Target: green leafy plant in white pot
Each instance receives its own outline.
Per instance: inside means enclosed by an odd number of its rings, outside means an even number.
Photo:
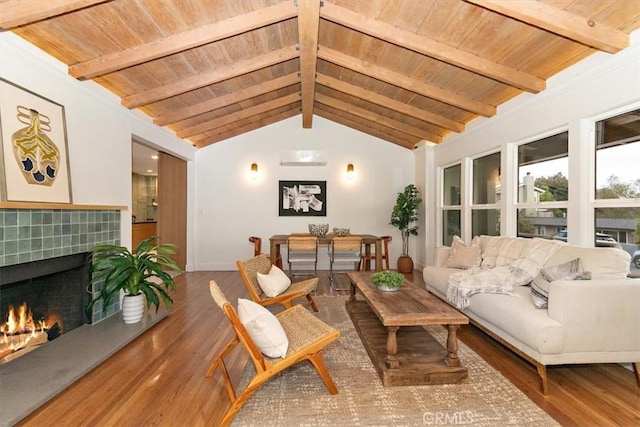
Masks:
[[[157,244],[158,236],[152,236],[141,242],[133,253],[123,246],[109,245],[99,245],[92,248],[93,262],[91,268],[92,277],[90,285],[103,284],[100,289],[89,302],[86,309],[89,317],[95,304],[101,300],[105,310],[114,299],[119,297],[121,292],[124,292],[122,308],[124,323],[138,323],[143,317],[145,300],[148,308],[154,306],[157,313],[161,301],[168,310],[172,307],[173,300],[169,294],[170,291],[175,291],[176,287],[174,280],[169,272],[182,272],[179,266],[168,256],[175,254],[175,244]]]
[[[402,192],[398,193],[396,201],[392,211],[390,224],[396,227],[400,230],[402,238],[402,253],[398,259],[397,266],[399,272],[404,273],[409,273],[413,272],[413,261],[409,254],[409,239],[410,235],[418,236],[418,226],[413,224],[418,220],[418,209],[422,201],[417,187],[412,184],[408,184]]]

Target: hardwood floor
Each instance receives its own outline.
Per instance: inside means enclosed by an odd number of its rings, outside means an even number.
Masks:
[[[217,425],[229,402],[223,383],[218,375],[208,379],[204,377],[210,361],[231,336],[230,326],[209,295],[208,282],[214,278],[231,301],[248,295],[238,273],[234,272],[192,272],[177,277],[178,290],[174,298],[175,304],[170,316],[128,345],[24,420],[20,425],[29,426],[115,426],[208,426]],[[458,338],[480,355],[561,424],[569,426],[640,425],[640,390],[637,386],[632,372],[614,364],[550,367],[548,371],[550,393],[545,397],[539,392],[537,374],[534,367],[472,326],[465,326],[459,331]],[[226,359],[232,378],[238,379],[247,357],[237,348]],[[320,273],[319,295],[331,293],[325,271]],[[417,271],[411,277],[418,283],[422,282],[422,275]]]

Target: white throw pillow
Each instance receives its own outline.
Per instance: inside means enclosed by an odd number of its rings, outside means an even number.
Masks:
[[[291,280],[281,269],[274,265],[273,264],[268,274],[257,273],[257,280],[260,287],[267,297],[274,297],[279,295],[288,289],[291,284]]]
[[[289,342],[285,332],[276,316],[260,305],[252,301],[244,299],[238,299],[238,315],[240,320],[255,343],[262,353],[268,357],[273,358],[280,358],[286,355],[288,348]]]

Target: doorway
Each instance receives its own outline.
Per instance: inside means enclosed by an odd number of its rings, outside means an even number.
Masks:
[[[149,146],[133,140],[132,147],[132,246],[134,250],[139,242],[150,236],[157,235],[162,243],[173,243],[177,245],[176,254],[172,257],[183,270],[186,265],[187,183],[187,163],[183,160]]]

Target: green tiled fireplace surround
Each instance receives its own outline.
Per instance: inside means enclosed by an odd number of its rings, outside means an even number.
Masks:
[[[120,244],[120,222],[121,214],[119,210],[70,210],[48,209],[0,209],[0,266],[5,266],[51,258],[90,251],[96,244]],[[117,300],[103,312],[101,303],[94,306],[93,321],[97,322],[120,310]]]

